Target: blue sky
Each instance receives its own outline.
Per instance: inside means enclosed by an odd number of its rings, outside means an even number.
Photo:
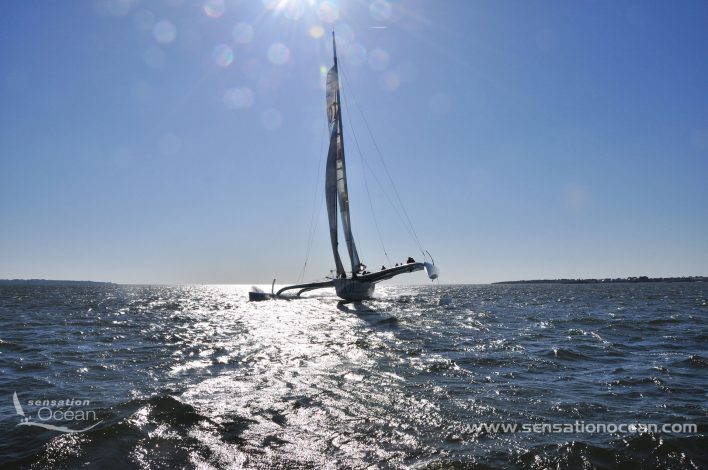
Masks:
[[[386,197],[393,195],[373,142],[379,146],[420,240],[442,269],[442,282],[473,283],[527,278],[708,275],[708,6],[707,2],[599,1],[560,2],[486,1],[208,1],[81,1],[10,2],[0,18],[0,278],[92,279],[131,283],[254,283],[295,281],[302,269],[313,219],[317,221],[305,279],[318,279],[333,268],[322,199],[325,125],[323,71],[332,64],[329,31],[336,29],[343,81],[345,139],[354,230],[362,260],[370,266],[389,264],[377,235],[377,224],[391,263],[420,253]],[[403,282],[426,282],[423,274],[407,277]]]

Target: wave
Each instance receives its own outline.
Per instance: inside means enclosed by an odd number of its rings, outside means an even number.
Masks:
[[[697,368],[708,368],[708,360],[698,355],[690,355],[689,357],[683,360],[679,361],[673,363],[673,365],[678,366],[685,366]]]
[[[96,410],[97,419],[104,421],[95,428],[80,434],[60,434],[49,431],[24,431],[25,436],[45,437],[46,444],[36,449],[33,455],[21,456],[12,463],[19,466],[56,467],[71,467],[88,462],[98,468],[133,467],[142,466],[141,460],[156,462],[165,467],[182,467],[196,456],[207,461],[212,458],[212,450],[195,435],[197,430],[213,433],[221,442],[239,443],[240,435],[255,421],[237,417],[218,423],[199,412],[192,406],[168,395],[158,395],[149,398],[135,399],[107,409]],[[73,452],[66,452],[67,447],[73,448]]]
[[[42,352],[42,349],[35,347],[20,344],[10,341],[0,339],[0,352],[17,353],[33,353]]]
[[[648,320],[647,324],[654,326],[671,325],[684,323],[684,320],[680,318],[660,318],[658,319]]]
[[[519,457],[517,463],[528,468],[655,468],[702,468],[706,459],[704,449],[708,441],[707,436],[669,437],[648,433],[617,440],[606,446],[596,445],[580,441],[574,441],[537,447]]]
[[[575,361],[576,360],[590,360],[590,357],[576,351],[570,349],[560,348],[555,348],[546,354],[547,357],[553,357],[558,359]]]

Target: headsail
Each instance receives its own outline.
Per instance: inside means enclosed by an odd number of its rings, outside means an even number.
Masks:
[[[330,137],[330,142],[327,163],[325,186],[331,241],[338,276],[345,274],[338,251],[337,228],[337,217],[336,210],[338,202],[342,222],[342,226],[351,262],[352,272],[358,272],[361,265],[352,233],[350,216],[343,141],[337,59],[336,54],[336,47],[333,33],[334,65],[328,72],[326,89],[327,109]]]

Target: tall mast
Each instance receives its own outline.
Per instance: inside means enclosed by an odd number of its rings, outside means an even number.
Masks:
[[[333,68],[336,78],[336,93],[337,125],[339,145],[337,147],[337,180],[339,207],[345,239],[351,263],[351,268],[353,273],[360,271],[362,265],[357,250],[351,228],[351,219],[349,207],[349,199],[345,166],[345,157],[343,137],[342,111],[339,82],[338,63],[336,52],[336,44],[334,31],[332,32],[334,64]]]
[[[329,71],[327,75],[326,94],[328,125],[330,136],[330,140],[327,160],[325,182],[325,190],[331,242],[336,269],[337,277],[346,277],[346,272],[341,260],[338,250],[338,217],[337,210],[339,195],[338,181],[339,137],[338,101],[339,96],[336,92],[338,84],[336,57],[335,51],[335,64]]]
[[[332,33],[333,49],[334,65],[334,69],[336,73],[337,80],[336,93],[336,99],[338,110],[338,128],[341,152],[343,153],[344,146],[343,139],[342,112],[340,94],[340,90],[338,74],[338,63],[336,51],[335,33],[333,29]],[[348,246],[349,250],[351,254],[351,248],[352,247]]]
[[[339,214],[341,218],[343,231],[351,263],[352,272],[357,274],[361,269],[361,264],[355,244],[352,232],[346,174],[345,155],[343,144],[343,137],[341,107],[338,73],[338,62],[336,54],[336,44],[333,31],[333,42],[334,64],[327,74],[326,94],[327,112],[330,136],[330,142],[327,160],[326,179],[325,187],[330,231],[330,236],[338,277],[344,277],[346,273],[343,267],[338,251],[337,206],[339,206]]]
[[[333,29],[332,34],[333,47],[334,61],[334,66],[336,70],[337,68],[337,61],[336,48],[335,33]]]

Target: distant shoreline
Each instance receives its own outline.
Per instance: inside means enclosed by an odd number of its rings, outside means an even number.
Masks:
[[[708,282],[708,277],[704,276],[672,277],[664,277],[652,278],[645,276],[618,278],[588,279],[554,279],[532,280],[507,281],[495,282],[491,284],[598,284],[621,283],[640,283],[663,282]]]
[[[492,282],[491,285],[546,284],[604,284],[627,283],[645,283],[668,282],[708,282],[708,276],[664,277],[650,278],[646,276],[640,276],[638,277],[616,278],[607,278],[597,279],[593,278],[581,279],[550,279],[528,280],[504,281]],[[113,282],[101,281],[77,280],[59,280],[37,279],[0,279],[0,286],[115,286],[122,285]]]
[[[36,279],[0,279],[0,286],[6,285],[15,286],[19,285],[40,286],[89,286],[112,285],[116,285],[115,283],[109,282],[90,281],[80,280],[58,280]]]

